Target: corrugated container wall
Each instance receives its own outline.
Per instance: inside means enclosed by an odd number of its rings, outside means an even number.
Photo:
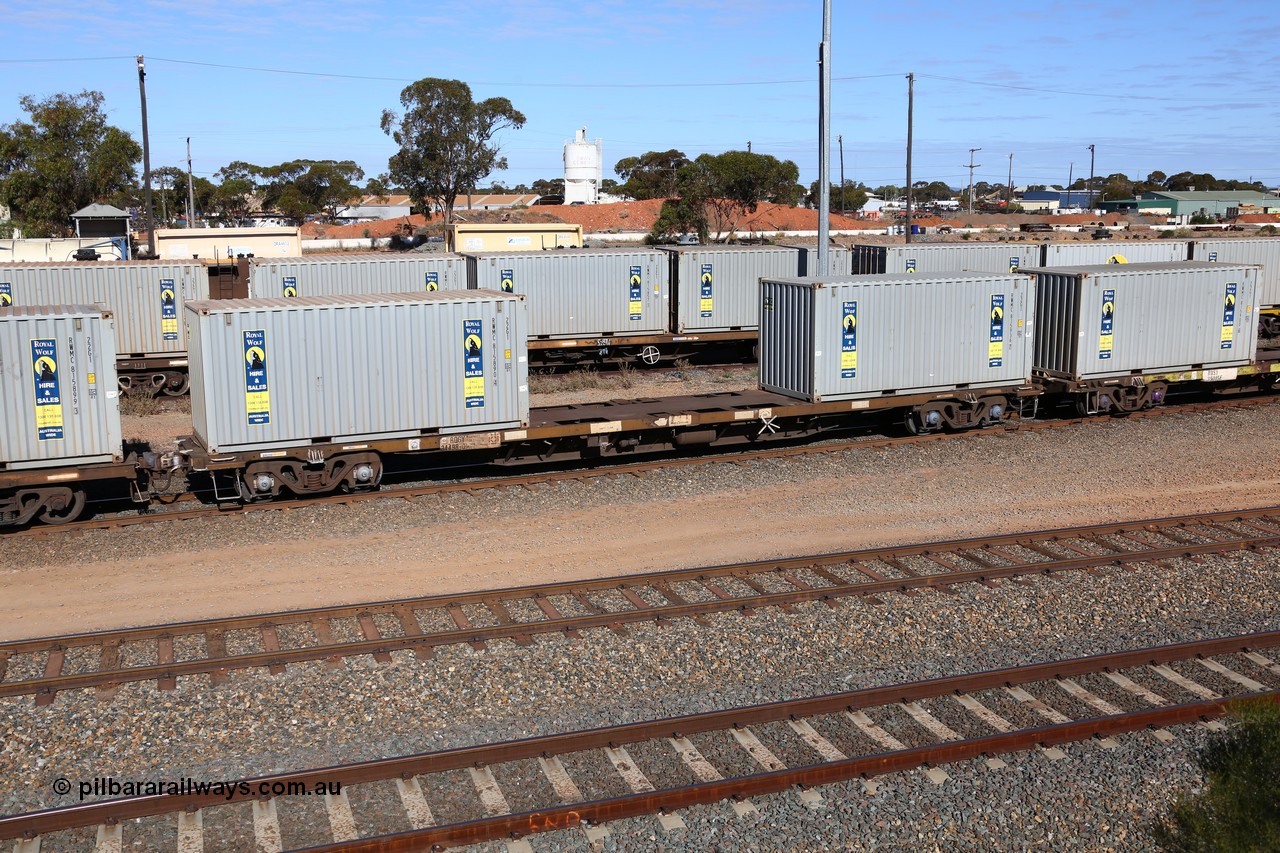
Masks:
[[[946,273],[931,275],[866,275],[809,279],[767,279],[763,282],[760,336],[760,388],[811,402],[881,397],[889,391],[899,395],[945,391],[959,387],[974,388],[1018,386],[1028,381],[1031,374],[1031,322],[1036,294],[1027,275]]]
[[[480,431],[527,425],[529,417],[525,303],[523,296],[483,291],[231,300],[189,303],[185,317],[191,328],[191,391],[193,428],[198,438],[211,452],[279,448],[333,441],[352,441]]]
[[[1045,244],[1044,267],[1052,267],[1134,263],[1181,262],[1188,260],[1188,240],[1162,240],[1145,241],[1053,242]]]
[[[951,271],[973,271],[991,273],[1005,273],[1028,267],[1042,265],[1043,245],[1038,243],[976,244],[913,244],[906,246],[882,245],[855,245],[851,247],[852,258],[851,269],[852,274],[905,274],[910,273],[930,275]]]
[[[1252,359],[1257,339],[1257,267],[1220,263],[1185,262],[1158,264],[1127,264],[1034,269],[1038,289],[1034,365],[1038,372],[1069,379],[1107,378],[1135,374],[1243,365]]]
[[[185,353],[187,344],[181,317],[185,301],[210,298],[207,269],[200,263],[161,261],[129,261],[124,262],[84,262],[73,264],[0,265],[0,304],[10,300],[15,305],[101,305],[113,312],[116,338],[115,348],[119,359]]]
[[[1262,265],[1259,275],[1259,291],[1258,304],[1267,307],[1280,306],[1280,238],[1259,238],[1251,239],[1194,240],[1191,247],[1192,259],[1196,261]]]
[[[529,334],[530,339],[624,336],[661,333],[665,330],[669,309],[670,287],[665,254],[655,249],[623,248],[543,250],[539,251],[466,253],[469,287],[528,294]]]
[[[760,279],[799,276],[801,251],[793,247],[779,246],[698,246],[694,247],[662,247],[671,257],[675,305],[672,331],[678,333],[742,330],[756,331],[759,323]]]
[[[311,255],[292,258],[255,258],[250,263],[250,296],[257,298],[316,296],[336,296],[381,293],[411,293],[467,289],[465,260],[459,255],[448,253],[423,253],[401,254],[369,253],[361,254]]]
[[[121,430],[112,314],[94,306],[19,306],[0,310],[0,424],[0,468],[38,468],[59,465],[122,461]]]
[[[828,249],[829,266],[828,275],[847,275],[851,273],[851,259],[852,255],[851,250],[842,246],[832,245]],[[814,277],[819,276],[817,252],[817,246],[799,245],[787,247],[797,249],[800,254],[797,275],[803,277]]]

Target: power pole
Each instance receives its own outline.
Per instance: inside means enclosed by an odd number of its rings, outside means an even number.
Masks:
[[[980,167],[981,164],[974,164],[973,159],[974,153],[983,149],[979,148],[969,148],[970,160],[967,167],[969,171],[968,200],[968,213],[972,214],[973,210],[973,175],[974,169]]]
[[[747,153],[751,153],[752,149],[752,143],[749,139],[747,145]]]
[[[1066,197],[1069,205],[1070,194],[1071,190],[1070,189],[1073,179],[1074,162],[1071,162],[1069,170],[1069,177],[1067,185],[1065,189],[1066,191]],[[1061,201],[1060,203],[1060,209],[1061,207]]]
[[[819,275],[826,276],[830,271],[829,260],[830,202],[829,183],[830,161],[829,151],[830,129],[830,87],[831,79],[830,56],[831,24],[831,0],[824,0],[822,39],[819,50],[819,172],[819,211],[817,261]]]
[[[144,170],[144,203],[148,241],[148,257],[156,257],[149,152],[149,142],[145,86],[145,71],[143,55],[136,55],[141,104]]]
[[[907,75],[908,83],[908,118],[906,164],[906,196],[905,219],[905,236],[907,244],[912,242],[912,144],[913,108],[914,72]]]
[[[841,194],[840,198],[841,202],[841,214],[843,215],[846,209],[845,194],[845,180],[844,167],[843,146],[842,135],[837,136],[839,148],[841,187]]]
[[[193,187],[192,166],[192,161],[190,149],[190,137],[186,137],[187,149],[188,179],[187,222],[187,227],[191,228],[195,226],[193,221],[195,216],[194,205]]]
[[[1094,180],[1094,165],[1095,145],[1091,143],[1088,147],[1091,156],[1090,165],[1090,178],[1087,186],[1090,209],[1094,208],[1093,201],[1093,197],[1092,192]]]
[[[1009,155],[1009,164],[1008,187],[1006,203],[1006,211],[1007,213],[1012,206],[1013,185],[1012,170],[1012,164],[1014,155],[1011,151]]]

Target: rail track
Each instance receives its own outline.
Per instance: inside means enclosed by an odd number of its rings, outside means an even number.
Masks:
[[[830,440],[816,439],[821,443],[781,446],[737,452],[722,452],[629,462],[603,462],[590,467],[527,473],[507,476],[479,476],[449,483],[426,482],[374,491],[283,500],[266,503],[209,505],[201,502],[198,495],[190,493],[163,496],[160,502],[141,511],[133,510],[60,524],[0,529],[0,540],[25,537],[57,537],[72,531],[109,529],[269,511],[290,510],[308,506],[342,504],[379,499],[412,499],[461,492],[472,494],[483,490],[527,487],[621,475],[641,476],[659,470],[728,463],[742,465],[754,461],[780,459],[861,449],[882,449],[906,444],[963,439],[974,440],[1026,430],[1052,430],[1087,424],[1108,423],[1111,418],[1070,418],[1033,420],[968,432]],[[1276,398],[1270,395],[1190,403],[1168,408],[1162,407],[1126,415],[1126,420],[1236,408],[1249,408],[1276,403]]]
[[[1280,505],[1266,508],[1051,530],[577,581],[161,625],[0,643],[0,697],[33,696],[37,705],[50,705],[61,691],[93,688],[106,700],[120,684],[153,681],[162,690],[176,689],[177,679],[206,674],[216,686],[237,669],[264,668],[279,675],[290,664],[365,655],[386,663],[395,650],[413,650],[419,658],[430,658],[436,648],[466,643],[481,651],[489,642],[505,640],[527,645],[539,634],[578,637],[583,630],[605,629],[624,634],[629,623],[682,619],[704,620],[709,615],[819,602],[836,610],[844,599],[871,599],[889,593],[912,595],[931,589],[949,593],[959,583],[1029,582],[1031,576],[1102,569],[1280,546]]]
[[[679,809],[724,801],[741,817],[759,808],[750,798],[786,791],[811,807],[845,792],[814,790],[819,786],[860,778],[870,788],[877,776],[920,768],[935,784],[946,780],[945,764],[983,758],[988,772],[999,773],[1007,764],[999,756],[1032,751],[1052,761],[1066,756],[1059,746],[1090,741],[1076,749],[1111,749],[1127,734],[1166,743],[1178,737],[1168,727],[1191,724],[1215,726],[1232,698],[1280,701],[1280,632],[1268,632],[1045,663],[574,732],[237,780],[229,791],[186,791],[119,798],[0,818],[0,839],[19,839],[17,853],[38,850],[45,839],[56,850],[121,850],[125,843],[151,850],[251,849],[278,851],[302,845],[313,851],[412,851],[438,849],[503,839],[512,853],[530,850],[525,835],[567,829],[597,840],[610,833],[610,820],[655,815],[655,831],[676,832],[684,826]],[[329,825],[304,803],[320,790]]]

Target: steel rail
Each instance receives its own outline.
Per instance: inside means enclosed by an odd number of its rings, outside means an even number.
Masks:
[[[796,718],[806,718],[841,712],[1088,674],[1280,646],[1280,630],[1070,659],[769,703],[690,715],[427,753],[248,778],[242,781],[256,791],[261,784],[306,785],[309,789],[322,782],[349,785],[416,776],[611,747],[662,738],[674,738]],[[83,826],[91,826],[228,803],[251,801],[259,797],[238,788],[231,792],[146,795],[89,803],[0,818],[0,839],[26,838]]]
[[[1280,515],[1280,504],[1262,507],[1140,519],[918,543],[851,550],[673,570],[662,570],[610,577],[497,588],[490,590],[395,599],[285,611],[273,611],[244,616],[185,621],[151,626],[49,636],[13,641],[0,641],[0,654],[14,654],[115,642],[204,633],[210,629],[233,630],[311,621],[314,617],[339,618],[356,616],[371,610],[388,610],[405,606],[419,610],[445,607],[452,604],[482,604],[495,599],[506,601],[565,595],[584,590],[604,590],[645,585],[655,581],[669,583],[742,574],[760,574],[810,566],[955,552],[961,550],[982,550],[988,547],[1131,532],[1150,532],[1151,527],[1175,528]]]
[[[1027,563],[733,597],[623,611],[371,639],[54,676],[0,683],[0,697],[55,693],[61,691],[328,659],[573,631],[850,597],[933,588],[1000,579],[1280,546],[1280,533],[1273,535]],[[1165,520],[1058,529],[1041,534],[976,538],[929,545],[869,550],[783,560],[516,588],[487,593],[473,593],[252,616],[0,644],[0,655],[43,652],[60,649],[116,644],[217,631],[241,630],[360,615],[407,606],[414,610],[552,596],[718,577],[738,577],[827,564],[951,552],[999,544],[1046,543],[1085,535],[1139,529],[1161,524],[1167,528],[1271,515],[1279,508],[1178,517]]]
[[[408,499],[461,492],[472,493],[482,490],[533,486],[630,474],[638,475],[655,471],[724,463],[739,464],[766,459],[780,459],[864,449],[882,449],[901,445],[1015,433],[1024,430],[1051,430],[1086,424],[1105,423],[1108,419],[1096,417],[1073,417],[1061,419],[1021,422],[962,432],[833,441],[818,435],[812,439],[820,444],[736,451],[727,449],[705,455],[613,463],[596,461],[599,467],[569,471],[546,472],[471,480],[459,483],[417,485],[400,488],[342,494],[331,494],[251,504],[206,505],[193,509],[123,515],[77,521],[59,525],[39,525],[22,528],[0,528],[0,538],[47,537],[78,530],[108,529],[223,516],[237,516],[255,512],[290,510],[312,506],[341,505],[376,499]],[[1150,410],[1125,414],[1126,419],[1157,417],[1211,410],[1258,406],[1276,402],[1273,396],[1260,396],[1181,405],[1175,408],[1159,407]]]
[[[812,787],[982,757],[1027,750],[1038,745],[1051,746],[1147,729],[1213,719],[1225,715],[1230,699],[1220,699],[1052,725],[793,768],[663,790],[456,823],[376,837],[307,847],[295,853],[414,853],[422,850],[461,846],[677,810],[693,806]],[[1280,702],[1280,691],[1254,694],[1259,700]]]

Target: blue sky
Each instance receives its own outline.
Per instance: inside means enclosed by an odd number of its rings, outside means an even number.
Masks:
[[[190,135],[195,173],[207,176],[235,159],[267,166],[295,158],[356,160],[370,177],[383,172],[395,145],[377,127],[382,109],[397,108],[400,89],[423,76],[468,81],[477,99],[506,95],[528,120],[500,140],[511,167],[490,177],[510,185],[563,176],[562,145],[579,126],[603,140],[606,178],[617,160],[651,150],[680,149],[690,156],[746,148],[797,162],[804,184],[817,178],[817,50],[821,35],[821,3],[747,0],[501,2],[399,4],[311,2],[44,2],[5,0],[5,55],[0,60],[0,124],[23,119],[17,98],[93,89],[103,91],[112,123],[142,138],[134,53],[146,55],[152,166],[180,165]],[[914,178],[965,184],[970,147],[977,147],[975,179],[1004,183],[1012,160],[1014,183],[1060,183],[1089,174],[1089,144],[1096,144],[1098,174],[1194,171],[1280,185],[1280,101],[1269,95],[1280,75],[1280,4],[1269,2],[1027,2],[866,3],[837,0],[833,5],[833,181],[840,178],[834,134],[843,134],[845,177],[875,185],[904,183],[907,71],[916,72]]]

